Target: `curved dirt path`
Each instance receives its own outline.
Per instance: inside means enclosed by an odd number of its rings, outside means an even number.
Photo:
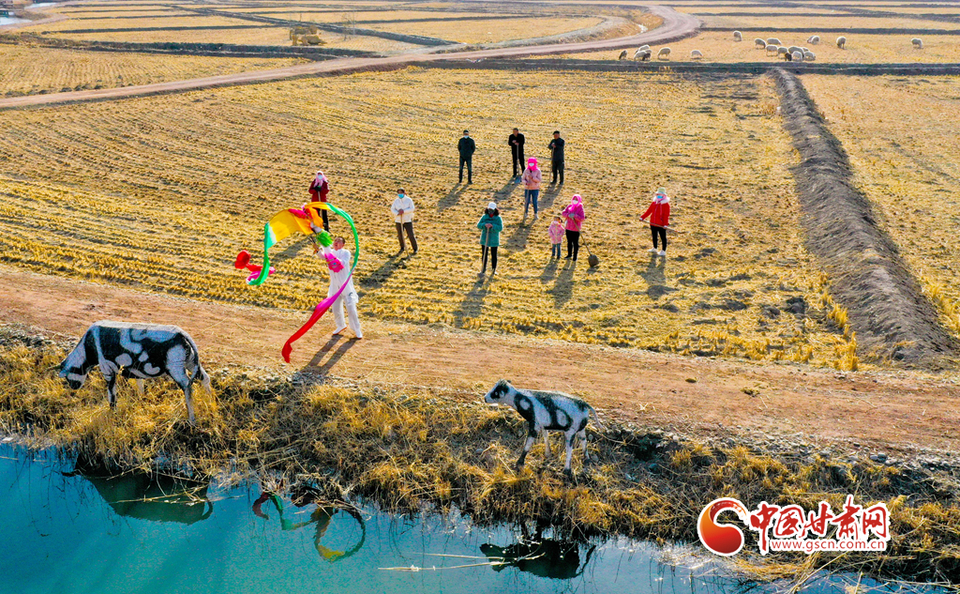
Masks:
[[[27,96],[0,99],[0,109],[40,106],[89,101],[109,100],[147,95],[187,91],[222,86],[268,82],[282,79],[323,74],[341,74],[360,71],[394,69],[418,63],[445,61],[476,61],[488,58],[518,58],[530,56],[625,48],[647,44],[664,43],[693,35],[699,30],[700,21],[693,16],[676,12],[667,7],[651,6],[650,11],[664,20],[660,27],[640,34],[619,38],[584,42],[502,48],[452,53],[410,53],[382,58],[347,58],[308,63],[282,68],[136,86]]]
[[[93,321],[104,319],[179,324],[198,342],[205,366],[211,370],[232,366],[262,368],[265,373],[329,375],[349,381],[388,386],[429,386],[468,400],[478,399],[497,379],[508,378],[521,387],[553,388],[582,394],[605,415],[653,428],[696,435],[706,440],[741,436],[748,440],[765,440],[765,435],[837,450],[867,455],[880,451],[909,453],[925,447],[960,453],[960,391],[956,374],[933,375],[910,371],[842,373],[796,365],[754,364],[740,361],[705,359],[431,327],[363,320],[365,338],[361,341],[330,338],[332,322],[324,320],[295,345],[291,365],[283,364],[278,351],[290,333],[306,319],[307,313],[204,302],[30,273],[0,265],[0,325],[24,325],[65,340],[75,341]]]

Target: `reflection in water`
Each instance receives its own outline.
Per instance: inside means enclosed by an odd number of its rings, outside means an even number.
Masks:
[[[172,478],[167,476],[143,473],[130,473],[113,477],[104,469],[78,461],[74,472],[64,473],[65,477],[79,476],[87,480],[110,507],[120,516],[159,522],[171,522],[190,524],[209,518],[213,510],[213,504],[207,497],[208,484]]]
[[[335,504],[325,501],[317,490],[307,486],[294,487],[291,497],[293,504],[300,509],[315,504],[315,509],[311,512],[309,520],[296,522],[284,517],[284,508],[282,500],[277,494],[265,490],[253,504],[253,511],[256,516],[269,520],[269,516],[263,511],[262,506],[268,500],[272,502],[280,517],[281,530],[294,531],[315,523],[314,548],[321,557],[331,563],[351,557],[362,548],[366,538],[366,525],[359,511],[347,504]],[[321,544],[321,540],[329,527],[331,520],[340,510],[356,520],[361,530],[361,537],[353,547],[344,551],[333,550]]]
[[[481,552],[488,557],[494,570],[499,572],[508,567],[514,567],[520,570],[540,577],[567,580],[581,576],[597,546],[591,546],[587,552],[582,567],[580,563],[580,545],[575,542],[546,538],[541,535],[547,526],[538,522],[535,536],[531,537],[525,524],[520,523],[522,537],[517,542],[504,547],[488,543],[480,545]]]
[[[551,539],[523,540],[505,547],[489,544],[480,545],[480,551],[489,558],[495,571],[501,571],[507,567],[515,567],[521,571],[548,578],[559,579],[570,579],[581,576],[597,546],[593,546],[588,550],[582,566],[580,564],[579,544]]]

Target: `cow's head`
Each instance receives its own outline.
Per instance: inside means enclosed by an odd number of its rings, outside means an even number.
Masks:
[[[506,380],[501,379],[485,396],[484,401],[489,404],[508,404],[512,402],[512,398],[507,398],[508,396],[513,394],[515,390],[511,384]]]
[[[81,340],[60,365],[59,377],[65,380],[70,389],[76,390],[82,387],[91,369],[97,365],[96,352],[93,343],[93,338],[89,330]]]

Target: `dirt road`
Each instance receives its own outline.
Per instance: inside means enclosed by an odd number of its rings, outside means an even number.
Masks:
[[[691,15],[678,13],[667,7],[651,6],[650,11],[663,19],[661,27],[633,36],[588,42],[514,47],[464,52],[438,53],[415,52],[382,58],[347,58],[308,63],[282,68],[144,85],[16,97],[0,99],[0,109],[117,99],[138,96],[168,93],[231,85],[257,83],[297,77],[324,74],[340,74],[368,70],[382,70],[400,68],[411,64],[440,61],[475,61],[490,58],[516,58],[529,56],[636,47],[640,45],[664,43],[696,34],[700,21]]]
[[[960,452],[960,392],[955,375],[936,376],[911,371],[842,373],[793,365],[769,365],[674,356],[638,350],[626,350],[365,320],[363,341],[330,338],[332,323],[325,319],[295,346],[291,365],[283,365],[279,352],[284,340],[308,317],[306,312],[281,311],[196,301],[23,272],[0,266],[0,324],[23,324],[75,340],[93,320],[110,319],[178,324],[191,333],[200,346],[205,365],[211,369],[233,365],[262,368],[287,374],[300,370],[381,385],[433,386],[457,391],[466,399],[479,398],[498,378],[508,378],[521,387],[549,387],[583,394],[604,414],[648,426],[697,434],[707,439],[729,435],[776,436],[865,453],[907,451],[922,447]]]

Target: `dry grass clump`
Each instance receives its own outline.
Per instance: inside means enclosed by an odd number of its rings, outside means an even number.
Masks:
[[[573,483],[562,478],[562,452],[554,445],[551,456],[545,457],[541,442],[534,447],[526,469],[519,473],[512,469],[526,430],[514,411],[487,407],[472,395],[440,394],[419,389],[342,386],[311,386],[253,379],[239,373],[215,373],[216,398],[197,393],[197,426],[191,429],[183,422],[182,395],[171,382],[154,382],[141,400],[129,386],[122,388],[117,411],[108,410],[100,381],[70,395],[43,371],[65,351],[53,345],[24,345],[20,339],[5,339],[0,351],[0,430],[23,434],[82,456],[85,460],[114,469],[143,468],[190,476],[261,476],[273,486],[280,481],[315,483],[339,497],[363,497],[393,511],[412,512],[455,505],[478,523],[543,521],[574,537],[617,534],[647,538],[696,541],[695,519],[705,504],[719,496],[737,497],[752,508],[762,500],[777,504],[795,503],[811,508],[824,498],[837,508],[847,493],[856,493],[858,503],[888,502],[892,513],[894,541],[888,555],[851,556],[843,561],[869,574],[939,580],[958,578],[959,518],[955,485],[929,475],[865,462],[842,463],[815,456],[772,456],[742,446],[724,449],[615,428],[591,436],[591,451],[600,461],[584,467],[576,454]],[[805,556],[783,555],[764,561],[749,555],[745,558],[781,576],[811,563]],[[816,558],[814,569],[834,562],[829,558]]]
[[[209,300],[298,309],[311,308],[325,292],[325,274],[305,244],[289,240],[275,250],[278,273],[260,289],[249,289],[231,265],[239,249],[258,250],[264,221],[276,211],[306,201],[310,172],[322,167],[331,179],[331,200],[351,213],[360,230],[361,255],[356,278],[362,316],[608,345],[770,360],[799,360],[834,366],[837,344],[848,344],[819,306],[820,278],[804,246],[791,167],[797,156],[775,115],[776,95],[767,78],[695,79],[674,76],[576,72],[515,73],[491,79],[488,72],[411,68],[402,71],[294,81],[57,108],[58,126],[50,126],[47,110],[0,113],[0,261],[33,270]],[[511,182],[506,136],[517,119],[515,105],[524,105],[528,155],[545,159],[551,131],[559,127],[567,139],[567,185],[543,190],[539,221],[522,225],[521,191]],[[550,263],[546,228],[573,193],[583,194],[588,215],[583,240],[602,260],[599,268]],[[476,219],[491,197],[499,203],[506,224],[496,280],[478,282]],[[650,230],[637,220],[659,185],[673,196],[672,223],[685,234],[672,236],[667,260],[649,257]],[[396,239],[388,209],[398,183],[416,200],[421,257],[395,260]],[[473,186],[456,185],[456,138],[468,126],[478,143]]]

